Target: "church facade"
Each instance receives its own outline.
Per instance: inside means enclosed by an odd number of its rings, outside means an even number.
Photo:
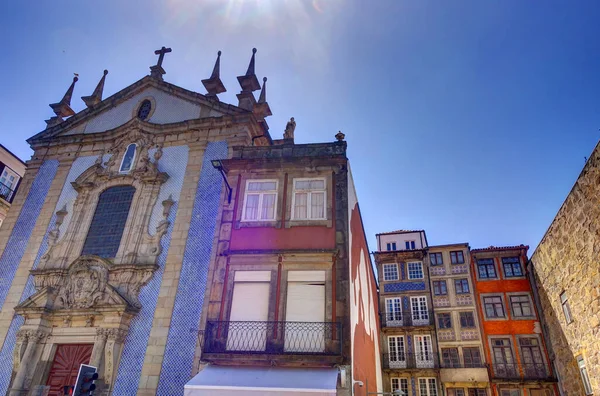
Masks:
[[[220,260],[221,218],[228,201],[224,173],[212,162],[230,158],[236,146],[268,147],[274,145],[265,118],[271,114],[266,98],[266,77],[261,87],[254,70],[255,49],[246,73],[238,78],[241,88],[236,106],[220,102],[217,95],[225,91],[219,75],[220,52],[211,77],[203,81],[208,94],[198,94],[163,81],[162,60],[169,49],[158,50],[159,62],[151,68],[151,74],[104,100],[102,96],[106,70],[93,94],[82,98],[87,108],[75,114],[70,105],[77,77],[60,102],[50,105],[56,115],[47,121],[48,127],[27,141],[35,151],[0,233],[0,265],[3,277],[0,287],[0,394],[23,395],[49,388],[51,396],[62,394],[62,386],[73,383],[80,363],[90,364],[99,368],[98,395],[182,395],[186,384],[200,368],[206,311],[202,308],[210,306],[209,277]],[[338,370],[336,377],[337,394],[347,394],[354,385],[352,373],[370,369],[351,366],[352,352],[349,345],[342,360],[329,366],[345,362],[349,370]],[[327,311],[332,319],[352,323],[349,282],[336,311]],[[364,297],[374,312],[376,289],[365,242],[363,258],[356,258],[366,272],[371,294]],[[338,274],[341,284],[350,280],[349,269]],[[349,243],[340,253],[348,266]],[[377,337],[377,321],[372,321],[370,337]],[[349,325],[339,331],[350,339]],[[293,138],[295,123],[285,131]],[[261,89],[258,101],[253,95]]]

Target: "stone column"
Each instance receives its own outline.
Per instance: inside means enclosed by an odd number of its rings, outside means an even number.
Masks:
[[[108,335],[107,333],[107,329],[102,328],[98,328],[97,331],[94,345],[90,361],[90,365],[95,367],[99,369],[103,357]]]
[[[26,331],[27,345],[17,373],[13,382],[10,392],[10,396],[19,396],[27,393],[26,385],[26,381],[28,377],[35,369],[37,361],[36,357],[38,346],[47,336],[47,334],[41,331]]]

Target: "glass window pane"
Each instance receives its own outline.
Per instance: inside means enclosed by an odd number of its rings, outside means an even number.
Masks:
[[[294,218],[297,219],[307,219],[307,204],[308,194],[306,193],[295,193],[295,197]]]
[[[261,220],[273,220],[275,217],[275,200],[276,194],[264,194],[262,197]]]
[[[257,220],[258,218],[258,211],[259,195],[255,194],[251,194],[246,196],[245,220]]]
[[[325,217],[325,193],[321,192],[316,193],[314,191],[311,195],[311,219],[321,219]]]

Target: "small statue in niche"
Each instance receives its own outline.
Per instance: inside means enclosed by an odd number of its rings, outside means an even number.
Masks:
[[[285,138],[283,139],[294,139],[294,132],[296,127],[296,123],[294,119],[294,117],[291,117],[290,121],[287,122],[283,137]]]

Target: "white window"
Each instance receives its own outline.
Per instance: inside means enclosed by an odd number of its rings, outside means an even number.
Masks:
[[[384,281],[389,281],[398,280],[398,269],[397,264],[393,263],[395,264],[383,264]]]
[[[590,395],[594,393],[593,392],[590,381],[588,373],[586,367],[585,362],[582,356],[579,356],[577,359],[579,369],[581,377],[583,382],[584,388],[586,395]]]
[[[137,144],[133,143],[128,145],[126,150],[123,156],[121,164],[119,169],[120,173],[126,173],[130,172],[134,164],[135,159],[136,155],[136,145]]]
[[[434,368],[434,354],[433,349],[432,340],[430,335],[414,335],[415,351],[415,356],[416,364],[417,368]]]
[[[419,383],[419,396],[437,396],[437,388],[436,379],[434,378],[420,378],[418,379]]]
[[[572,318],[569,305],[567,295],[566,297],[566,292],[564,292],[560,294],[560,298],[562,307],[566,322],[568,324],[572,322]]]
[[[277,193],[278,182],[275,180],[248,180],[246,184],[246,190],[244,200],[244,207],[242,219],[245,221],[270,221],[275,220]]]
[[[403,396],[408,396],[408,378],[391,378],[391,390],[394,395]]]
[[[390,326],[395,325],[402,326],[402,305],[400,296],[393,298],[385,298],[386,308],[386,325]]]
[[[429,325],[430,320],[427,305],[427,298],[424,296],[420,296],[416,297],[411,297],[412,325],[414,326],[425,325]]]
[[[293,220],[326,220],[326,183],[325,179],[294,179],[293,212]]]
[[[389,353],[388,360],[390,368],[406,368],[406,357],[404,340],[404,336],[388,336],[388,349]]]
[[[12,190],[14,190],[19,177],[16,173],[6,167],[5,167],[1,175],[0,176],[0,184],[1,182],[0,188],[1,188],[3,184],[5,186]]]
[[[411,279],[423,279],[423,270],[422,263],[420,262],[409,262],[408,265],[408,278]]]

